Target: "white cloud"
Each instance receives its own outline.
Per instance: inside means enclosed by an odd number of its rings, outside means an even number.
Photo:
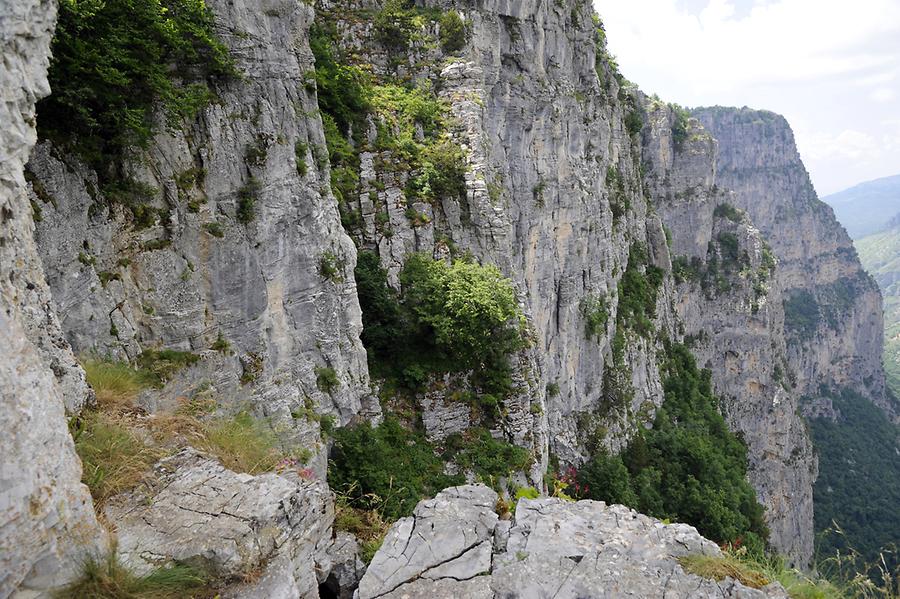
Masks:
[[[885,88],[876,88],[870,95],[871,99],[876,102],[883,103],[890,102],[896,98],[896,94],[893,89]]]
[[[884,127],[882,121],[900,116],[900,0],[727,0],[594,0],[595,6],[605,24],[611,53],[616,54],[623,74],[646,91],[659,93],[663,99],[691,106],[718,104],[766,108],[786,115],[794,128],[801,154],[816,184],[831,192],[863,179],[900,173],[900,135]]]
[[[702,88],[725,90],[741,85],[793,81],[889,68],[896,64],[897,56],[885,50],[873,49],[872,40],[900,33],[900,3],[895,0],[858,0],[851,5],[844,0],[783,0],[763,5],[757,3],[746,16],[738,19],[734,3],[728,0],[711,0],[697,15],[680,8],[676,0],[650,0],[612,1],[597,1],[597,8],[606,24],[611,47],[617,54],[627,77],[631,66],[638,70],[651,63],[657,68],[666,67]],[[715,81],[702,74],[716,72]]]

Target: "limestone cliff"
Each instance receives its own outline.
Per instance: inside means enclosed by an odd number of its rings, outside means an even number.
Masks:
[[[65,407],[76,408],[90,398],[84,377],[60,331],[34,243],[32,217],[22,168],[36,139],[34,102],[49,92],[46,78],[50,40],[57,15],[53,1],[20,0],[5,3],[0,21],[0,98],[0,255],[0,423],[5,431],[0,442],[0,596],[5,597],[17,589],[39,591],[58,584],[70,577],[86,552],[101,550],[106,538],[94,515],[88,489],[80,483],[81,469],[65,420]]]
[[[700,363],[710,370],[729,425],[741,433],[748,446],[749,476],[766,511],[773,544],[798,564],[807,565],[813,554],[813,488],[818,464],[799,412],[799,392],[787,381],[788,363],[779,269],[764,237],[745,213],[731,206],[736,194],[722,187],[718,179],[718,144],[698,122],[665,105],[650,99],[646,102],[649,125],[645,131],[645,160],[647,179],[656,206],[671,234],[678,296],[676,311]]]
[[[311,401],[320,413],[334,414],[342,425],[361,412],[378,412],[371,398],[353,273],[357,251],[342,229],[328,183],[329,165],[295,149],[325,146],[314,90],[305,84],[305,75],[314,68],[306,37],[314,10],[306,4],[287,0],[267,2],[265,11],[255,2],[209,2],[241,74],[216,91],[218,98],[194,122],[185,122],[179,130],[164,127],[144,152],[126,164],[131,196],[126,203],[99,187],[97,174],[45,142],[36,149],[27,168],[38,183],[33,200],[43,208],[35,237],[65,332],[77,353],[133,358],[144,350],[161,347],[193,352],[205,358],[161,395],[171,398],[201,384],[213,384],[223,404],[242,405],[249,400],[257,413],[269,417],[275,426],[310,447],[318,442],[318,423],[291,417]],[[332,369],[339,382],[326,392],[316,386],[319,369]],[[129,202],[152,216],[145,222],[137,223]],[[237,215],[242,200],[250,214]],[[218,339],[227,352],[212,350]],[[317,467],[324,473],[324,457],[320,455]],[[300,161],[310,162],[309,169],[297,168]]]
[[[470,252],[477,262],[496,264],[513,283],[527,321],[529,345],[513,359],[514,387],[490,433],[532,451],[531,482],[540,487],[553,455],[563,464],[580,464],[601,447],[617,451],[651,418],[664,399],[658,362],[666,340],[690,342],[701,365],[710,369],[729,424],[748,443],[751,481],[767,511],[774,547],[802,565],[812,554],[811,487],[817,467],[796,404],[819,381],[865,386],[874,399],[884,390],[877,358],[880,299],[829,214],[815,199],[785,123],[766,114],[706,110],[685,125],[671,108],[644,97],[618,74],[586,1],[429,0],[424,8],[457,11],[465,25],[465,42],[446,50],[437,19],[422,19],[402,49],[371,22],[378,1],[324,0],[315,7],[290,0],[209,0],[219,34],[232,52],[241,76],[218,84],[215,102],[179,128],[165,128],[123,168],[128,188],[111,188],[77,158],[44,140],[30,155],[27,197],[21,167],[33,143],[33,102],[43,86],[52,12],[35,1],[18,0],[21,19],[3,20],[3,53],[21,60],[10,69],[14,128],[3,131],[3,231],[3,305],[14,355],[4,356],[0,374],[22,382],[7,365],[36,377],[44,393],[3,395],[15,430],[39,407],[50,424],[3,454],[16,460],[55,447],[52,478],[8,466],[19,489],[46,488],[69,499],[52,505],[72,516],[45,519],[47,536],[18,538],[35,520],[23,519],[23,493],[3,515],[4,537],[18,544],[2,591],[33,579],[42,583],[43,551],[75,526],[100,540],[65,427],[63,405],[76,412],[91,397],[72,352],[133,359],[149,348],[191,351],[201,359],[144,400],[149,412],[208,386],[226,412],[249,407],[298,445],[324,450],[318,419],[297,414],[332,414],[342,426],[379,415],[368,371],[354,273],[358,249],[376,252],[395,287],[404,260],[415,251],[443,260]],[[424,200],[408,192],[414,173],[398,151],[378,143],[391,115],[367,114],[358,147],[353,194],[333,193],[344,172],[333,178],[309,38],[314,19],[333,28],[348,56],[385,87],[400,82],[435,95],[449,124],[441,135],[464,156],[464,188],[459,196]],[[325,563],[333,505],[323,486],[274,476],[242,477],[190,452],[163,505],[181,508],[192,524],[196,477],[213,473],[229,485],[253,484],[268,489],[256,507],[289,543],[282,554],[255,551],[240,567],[256,568],[274,558],[256,593],[314,594],[312,561]],[[554,547],[553,563],[523,559],[495,544],[506,538],[476,526],[477,559],[506,555],[494,582],[504,589],[601,553]],[[545,524],[535,513],[546,508],[585,527],[627,515],[641,531],[641,546],[663,533],[671,550],[682,532],[617,509],[600,514],[581,504],[569,510],[552,501],[521,505],[514,545]],[[417,398],[427,434],[436,441],[472,426],[470,406],[454,401],[442,381]],[[168,523],[149,495],[137,493],[118,502],[143,506],[149,521],[132,517],[125,532],[167,547],[161,562],[215,545],[214,535],[191,544],[160,533]],[[653,281],[636,322],[625,276]],[[810,327],[790,320],[791,307],[810,296],[821,317]],[[655,568],[671,571],[676,553],[648,550]],[[311,496],[309,510],[297,514],[281,502]],[[215,556],[228,576],[238,572],[226,551]],[[243,544],[264,543],[231,521]],[[445,585],[454,575],[453,562],[437,565]],[[800,242],[780,225],[788,218],[803,232]],[[325,472],[325,450],[310,462],[320,477]],[[418,142],[431,134],[418,122],[410,137]],[[706,592],[745,593],[708,584]],[[323,372],[334,374],[337,384],[322,384]],[[214,500],[228,508],[230,499],[217,491]],[[295,521],[315,532],[305,539]],[[678,578],[684,590],[698,581]],[[710,543],[688,536],[702,550]]]
[[[719,143],[718,184],[735,192],[732,203],[746,212],[765,237],[780,262],[776,277],[784,293],[790,374],[794,376],[802,394],[816,396],[820,385],[854,388],[864,393],[891,416],[897,409],[885,394],[881,341],[883,328],[882,301],[877,286],[863,270],[849,237],[834,217],[832,209],[818,199],[799,156],[790,127],[783,117],[768,112],[743,109],[702,108],[693,113]]]

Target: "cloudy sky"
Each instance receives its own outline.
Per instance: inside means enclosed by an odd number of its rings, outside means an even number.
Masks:
[[[900,0],[593,0],[596,8],[605,23],[611,52],[617,56],[623,74],[649,93],[658,93],[662,99],[689,106],[730,105],[769,109],[785,115],[795,131],[800,151],[820,195],[832,193],[862,181],[900,173]]]

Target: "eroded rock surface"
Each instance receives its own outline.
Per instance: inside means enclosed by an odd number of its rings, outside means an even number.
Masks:
[[[34,102],[49,92],[46,76],[51,38],[56,18],[56,3],[44,0],[12,0],[4,3],[0,20],[0,218],[0,424],[4,433],[0,439],[0,598],[19,590],[23,596],[42,596],[47,589],[72,579],[85,556],[103,551],[107,538],[96,520],[88,490],[80,483],[81,467],[68,432],[65,408],[77,409],[90,398],[83,371],[77,365],[68,344],[62,337],[33,237],[32,211],[22,168],[36,139]]]
[[[331,545],[331,527],[334,515],[333,495],[324,482],[303,480],[295,473],[251,475],[235,473],[224,468],[219,462],[188,448],[159,463],[155,469],[159,478],[151,486],[116,498],[105,508],[104,515],[117,525],[118,551],[122,563],[139,575],[174,562],[191,564],[212,575],[220,582],[259,578],[256,582],[229,589],[225,596],[244,597],[318,597],[317,558]]]
[[[592,501],[569,502],[551,498],[519,501],[513,523],[499,521],[492,510],[498,496],[485,486],[465,486],[445,490],[434,499],[419,503],[414,516],[395,523],[359,585],[359,599],[432,597],[439,598],[526,598],[641,597],[784,599],[788,596],[777,584],[757,591],[729,579],[718,583],[685,573],[677,559],[689,555],[720,555],[718,547],[685,524],[665,524],[622,506],[612,506]]]

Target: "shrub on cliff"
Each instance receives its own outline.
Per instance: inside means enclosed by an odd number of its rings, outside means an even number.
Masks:
[[[147,143],[153,132],[153,111],[160,104],[169,123],[174,124],[185,118],[192,118],[212,97],[206,82],[211,78],[226,76],[234,72],[227,48],[214,36],[212,15],[202,0],[61,0],[57,27],[52,47],[53,57],[49,73],[52,95],[38,103],[38,127],[42,136],[68,143],[93,165],[102,167],[107,159],[115,159],[131,145]]]
[[[689,350],[684,345],[670,345],[663,365],[664,403],[658,410],[651,429],[643,430],[619,456],[612,456],[602,453],[594,456],[579,472],[578,480],[587,497],[612,502],[620,502],[657,517],[692,524],[705,536],[720,542],[741,540],[753,548],[761,550],[768,532],[763,519],[763,509],[756,500],[755,492],[746,479],[747,457],[746,447],[727,427],[717,408],[718,402],[712,391],[709,372],[699,370]]]
[[[404,386],[416,388],[427,378],[429,373],[472,371],[485,392],[503,395],[509,387],[507,358],[521,346],[523,320],[511,283],[495,267],[459,260],[450,265],[418,253],[410,257],[401,273],[402,294],[388,286],[386,271],[381,268],[378,256],[370,252],[360,252],[355,274],[363,317],[363,341],[369,353],[370,365],[377,376],[394,379]]]
[[[419,500],[427,496],[432,496],[446,487],[463,484],[463,477],[444,474],[444,463],[435,453],[432,447],[421,434],[406,429],[394,418],[389,416],[377,428],[367,424],[333,430],[334,446],[329,465],[328,478],[330,486],[346,497],[354,507],[378,510],[382,515],[393,520],[410,514]]]

